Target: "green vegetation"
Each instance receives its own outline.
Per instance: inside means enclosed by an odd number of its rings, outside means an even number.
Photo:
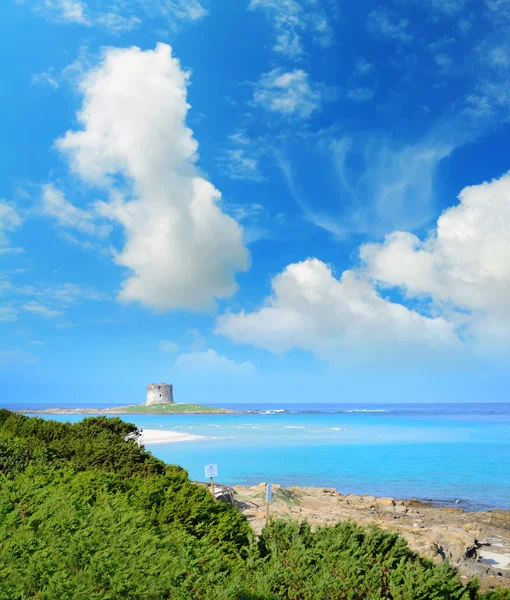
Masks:
[[[121,407],[114,409],[120,413],[149,413],[153,414],[182,413],[219,413],[226,412],[225,409],[209,406],[194,404],[168,403],[170,404],[152,405],[148,406],[144,405],[130,405]]]
[[[274,520],[258,540],[253,539],[247,520],[234,508],[214,500],[207,490],[191,484],[183,468],[167,465],[124,437],[136,427],[117,418],[95,417],[73,424],[29,418],[0,409],[0,600],[102,599],[305,600],[329,599],[362,600],[502,600],[508,597],[503,591],[480,595],[475,584],[463,586],[455,569],[447,564],[439,566],[415,555],[398,535],[346,522],[312,531],[308,524]]]

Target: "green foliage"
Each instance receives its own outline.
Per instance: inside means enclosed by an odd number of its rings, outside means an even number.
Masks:
[[[234,508],[214,500],[206,489],[193,485],[182,468],[165,464],[134,443],[123,438],[136,427],[117,418],[88,418],[74,425],[24,417],[0,409],[0,600],[108,599],[295,600],[377,600],[508,600],[507,592],[478,593],[476,583],[463,587],[456,570],[447,563],[439,566],[412,553],[403,539],[395,534],[348,523],[312,530],[309,524],[274,520],[256,542],[244,516]]]
[[[485,594],[481,596],[482,600],[510,600],[510,589],[499,589],[495,590],[486,591]]]

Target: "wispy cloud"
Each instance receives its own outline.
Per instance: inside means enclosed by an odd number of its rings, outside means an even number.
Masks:
[[[97,211],[93,208],[89,210],[85,210],[75,206],[67,200],[63,192],[55,187],[51,184],[47,184],[43,188],[41,200],[41,209],[43,214],[53,218],[60,227],[73,229],[89,235],[103,237],[108,235],[111,230],[111,226],[99,223],[101,217]]]
[[[409,23],[408,19],[398,17],[383,8],[369,12],[367,26],[369,31],[376,35],[402,43],[408,43],[412,41],[414,37],[413,33],[409,30]]]
[[[263,74],[255,85],[255,89],[253,97],[253,103],[262,107],[271,112],[277,113],[290,118],[298,118],[305,119],[320,108],[323,101],[323,96],[320,85],[310,80],[308,73],[300,69],[287,72],[282,69],[275,69],[267,73]]]
[[[192,373],[208,374],[210,376],[219,376],[226,375],[230,376],[237,375],[253,375],[255,372],[255,366],[250,362],[242,362],[238,363],[226,357],[219,354],[213,349],[209,349],[205,351],[185,353],[178,356],[175,362],[174,366],[177,371]]]
[[[58,76],[55,74],[53,66],[48,69],[48,70],[43,72],[32,75],[31,81],[33,85],[48,85],[56,90],[60,84]]]
[[[355,67],[356,73],[360,76],[364,76],[370,74],[374,69],[374,65],[365,58],[363,57],[358,57]]]
[[[16,310],[13,306],[9,305],[0,305],[0,322],[6,323],[7,322],[12,322],[18,319],[18,314]]]
[[[36,357],[31,353],[21,349],[14,349],[12,350],[0,350],[0,368],[14,368],[18,365],[29,364],[33,364],[37,362]]]
[[[98,3],[87,0],[17,0],[18,3],[25,3],[33,8],[36,13],[55,22],[63,24],[77,24],[89,27],[99,27],[114,35],[131,31],[140,25],[142,21],[134,12],[133,8],[140,8],[148,18],[157,17],[166,19],[169,25],[173,27],[179,22],[194,21],[200,19],[206,15],[207,11],[198,0],[138,0],[129,4],[121,0],[111,0],[106,11],[98,9]]]
[[[110,12],[106,13],[99,13],[96,17],[95,24],[104,28],[110,32],[119,34],[125,32],[131,31],[136,28],[142,23],[141,19],[133,15],[127,16],[121,14],[117,12]]]
[[[346,95],[347,99],[356,102],[360,103],[367,102],[373,99],[376,90],[370,87],[365,87],[359,86],[357,87],[352,87],[347,90]]]
[[[244,130],[239,130],[229,136],[229,145],[220,156],[218,160],[218,166],[223,173],[233,179],[261,182],[264,178],[261,172],[259,163],[262,152],[258,140],[251,139]]]
[[[251,0],[249,7],[252,10],[263,10],[266,14],[274,29],[276,37],[273,50],[290,58],[299,58],[304,52],[302,35],[308,35],[317,43],[323,46],[331,46],[333,39],[333,32],[329,22],[329,18],[320,1],[314,0]]]
[[[177,351],[179,347],[178,344],[175,343],[168,340],[160,340],[159,345],[159,349],[163,352],[169,353],[173,353]]]
[[[14,202],[0,199],[0,253],[6,254],[9,253],[16,253],[24,250],[21,248],[14,248],[9,246],[9,234],[21,226],[22,222],[21,215]]]
[[[40,303],[35,301],[31,301],[23,305],[23,309],[28,312],[47,318],[51,318],[56,317],[62,315],[62,311],[52,309]]]

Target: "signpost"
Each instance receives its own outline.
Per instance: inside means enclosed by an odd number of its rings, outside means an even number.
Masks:
[[[205,465],[205,477],[210,479],[211,491],[214,499],[215,497],[214,482],[213,478],[218,476],[218,469],[216,464],[207,464],[209,465]]]
[[[272,494],[272,484],[268,483],[266,485],[266,525],[269,524],[269,505],[271,500]]]

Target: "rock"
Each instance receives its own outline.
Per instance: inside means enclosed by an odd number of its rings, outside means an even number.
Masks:
[[[377,498],[377,503],[381,506],[389,507],[393,507],[395,506],[395,502],[394,499],[390,498],[379,498],[378,500]]]

